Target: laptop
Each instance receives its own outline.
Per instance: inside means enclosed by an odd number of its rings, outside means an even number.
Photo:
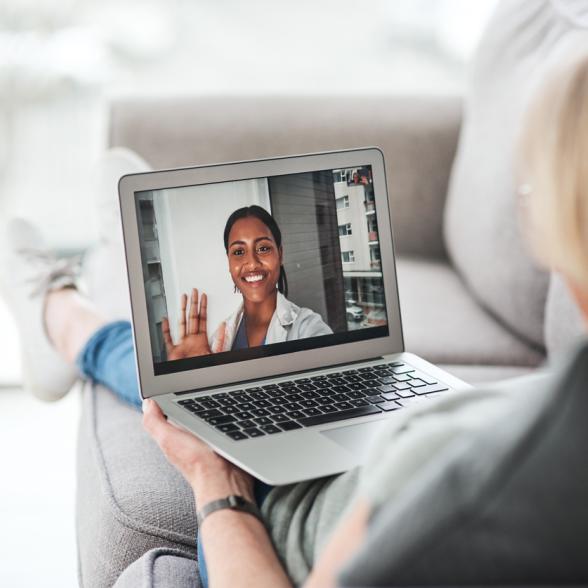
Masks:
[[[120,178],[119,192],[132,311],[134,341],[141,395],[155,400],[170,421],[203,439],[218,453],[267,484],[281,485],[343,472],[362,463],[376,431],[403,412],[469,385],[404,349],[392,233],[383,154],[377,147],[341,151],[132,174]]]

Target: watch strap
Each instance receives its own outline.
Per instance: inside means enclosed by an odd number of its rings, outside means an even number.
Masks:
[[[200,527],[205,518],[214,512],[219,510],[228,509],[249,514],[255,517],[263,524],[265,524],[260,510],[255,504],[238,495],[232,495],[225,498],[219,499],[208,503],[199,510],[197,514],[197,519],[198,527]]]

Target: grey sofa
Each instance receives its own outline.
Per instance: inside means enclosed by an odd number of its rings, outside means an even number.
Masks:
[[[373,145],[381,147],[385,155],[398,269],[399,289],[406,348],[444,367],[472,384],[528,374],[566,346],[581,333],[579,314],[559,280],[535,266],[526,252],[517,227],[514,147],[521,117],[530,92],[520,64],[544,63],[546,55],[556,53],[552,45],[574,27],[562,25],[549,1],[533,3],[511,0],[498,9],[476,59],[470,92],[464,97],[327,96],[311,97],[265,96],[230,96],[118,100],[111,104],[109,145],[127,147],[139,153],[155,168],[171,167]],[[195,538],[197,533],[193,499],[188,487],[142,430],[138,412],[115,399],[107,390],[86,385],[83,394],[83,412],[79,430],[77,516],[80,584],[87,587],[140,586],[147,576],[158,586],[197,584]],[[558,34],[533,39],[535,46],[509,50],[508,35],[516,37],[524,27],[539,27],[551,23]],[[532,10],[527,4],[541,5],[544,11]],[[189,583],[180,584],[176,572]]]

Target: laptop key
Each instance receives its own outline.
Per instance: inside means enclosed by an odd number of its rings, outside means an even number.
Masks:
[[[332,404],[332,399],[331,401],[330,395],[328,395],[317,399],[317,404],[321,406],[324,406]]]
[[[253,416],[251,412],[246,411],[242,411],[242,412],[235,413],[234,416],[239,420],[251,419]]]
[[[378,386],[376,390],[377,390],[381,393],[393,392],[395,389],[395,387],[394,386],[390,384],[388,384],[384,385]]]
[[[250,411],[255,417],[265,417],[269,415],[270,414],[268,410],[261,408],[257,408],[259,409],[254,409]]]
[[[263,391],[263,388],[261,387],[252,387],[245,389],[246,394],[247,393],[252,392],[259,392]]]
[[[227,423],[229,424],[219,425],[216,428],[222,432],[227,433],[231,431],[238,431],[239,429],[238,425],[234,423]]]
[[[305,414],[300,410],[293,410],[295,411],[290,411],[286,413],[287,417],[291,419],[295,419],[304,418]]]
[[[378,404],[378,407],[385,411],[391,411],[400,409],[402,406],[396,402],[392,401],[391,401],[386,402],[381,404]]]
[[[210,418],[223,416],[223,414],[220,410],[216,409],[210,409],[208,410],[202,411],[198,413],[198,416],[203,419],[208,420]]]
[[[183,405],[193,404],[195,403],[195,399],[191,398],[192,399],[187,399],[178,401],[178,404]]]
[[[338,410],[334,405],[330,404],[330,405],[318,407],[320,408],[318,409],[322,411],[321,412],[326,414],[336,412],[338,412]]]
[[[251,420],[248,419],[237,422],[237,424],[241,429],[245,429],[254,427],[257,425]]]
[[[350,404],[352,403],[348,401],[344,401],[342,402],[338,402],[336,405],[339,410],[341,410],[353,408],[353,404]]]
[[[393,384],[396,381],[394,377],[381,377],[380,379],[379,377],[379,382],[383,385]]]
[[[397,382],[393,385],[395,389],[400,390],[406,390],[410,388],[409,384],[405,382]]]
[[[385,393],[382,393],[382,397],[386,399],[387,400],[395,400],[399,398],[399,392],[398,394],[394,392],[389,392]]]
[[[270,384],[262,386],[263,390],[273,390],[278,388],[278,385],[276,384]]]
[[[369,406],[370,404],[367,400],[363,399],[359,399],[355,400],[352,400],[351,403],[353,406],[358,407],[365,406]]]
[[[331,414],[324,414],[319,416],[309,417],[298,419],[299,423],[305,426],[312,426],[324,424],[332,422],[376,414],[382,412],[376,406],[370,405],[371,406],[359,407],[355,407],[351,409],[339,411]]]
[[[228,436],[234,440],[241,440],[246,439],[249,437],[241,431],[230,431],[226,433]]]
[[[376,404],[380,403],[385,402],[385,400],[382,396],[378,395],[376,395],[372,396],[366,397],[366,400],[371,404]]]
[[[399,382],[407,382],[412,379],[412,375],[410,374],[408,374],[404,373],[406,374],[402,374],[396,375],[394,376],[396,381]]]
[[[227,415],[225,416],[220,416],[208,418],[207,421],[209,424],[214,426],[227,424],[230,423],[235,422],[236,419],[232,416]]]
[[[339,394],[334,394],[331,396],[332,400],[338,402],[345,401],[349,399],[347,395],[343,393],[337,393]]]
[[[367,380],[363,382],[363,385],[368,388],[376,388],[380,386],[381,385],[379,381],[380,380],[374,379],[372,380]]]
[[[425,382],[417,378],[413,378],[407,382],[407,384],[414,388],[415,387],[425,386],[426,385]]]
[[[421,380],[430,385],[439,383],[438,382],[438,381],[430,376],[419,371],[415,371],[412,376]]]
[[[226,414],[234,414],[238,412],[239,412],[239,410],[238,406],[230,405],[226,406],[222,406],[222,411]]]
[[[276,426],[272,424],[270,425],[266,425],[261,427],[262,430],[267,434],[273,434],[282,432],[283,431]]]
[[[289,402],[291,403],[284,404],[283,407],[285,409],[288,411],[295,410],[299,410],[303,407],[301,405],[296,402]]]
[[[253,438],[257,437],[264,436],[265,433],[259,429],[255,427],[253,428],[245,429],[244,431],[249,437]]]
[[[390,367],[391,371],[395,374],[403,374],[409,372],[413,372],[414,370],[415,369],[405,364],[403,364],[399,366],[392,366]]]
[[[269,418],[264,416],[256,418],[253,419],[255,423],[257,423],[259,425],[268,425],[272,424],[273,421]]]
[[[204,411],[205,409],[199,405],[193,404],[189,404],[191,405],[184,405],[183,408],[193,413],[196,413]]]
[[[396,392],[397,396],[403,398],[407,398],[415,396],[415,395],[414,391],[410,390],[397,390]]]
[[[448,390],[448,387],[442,384],[433,384],[435,385],[430,385],[418,387],[413,390],[417,395],[423,395],[440,392]]]
[[[298,429],[302,428],[302,426],[297,423],[293,421],[281,421],[283,422],[278,422],[277,421],[276,426],[280,427],[282,430],[287,431]]]
[[[275,415],[276,414],[282,414],[284,411],[283,407],[278,405],[274,405],[267,408],[268,413]]]
[[[312,407],[314,408],[307,408],[302,411],[303,412],[305,416],[314,416],[322,414],[322,413],[318,408]]]

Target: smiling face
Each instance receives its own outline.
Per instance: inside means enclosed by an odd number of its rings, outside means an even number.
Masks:
[[[270,230],[262,221],[255,217],[248,217],[237,220],[230,231],[228,241],[228,252],[229,270],[234,283],[241,292],[245,299],[252,302],[262,302],[270,296],[275,295],[282,259],[282,250],[278,248]]]

